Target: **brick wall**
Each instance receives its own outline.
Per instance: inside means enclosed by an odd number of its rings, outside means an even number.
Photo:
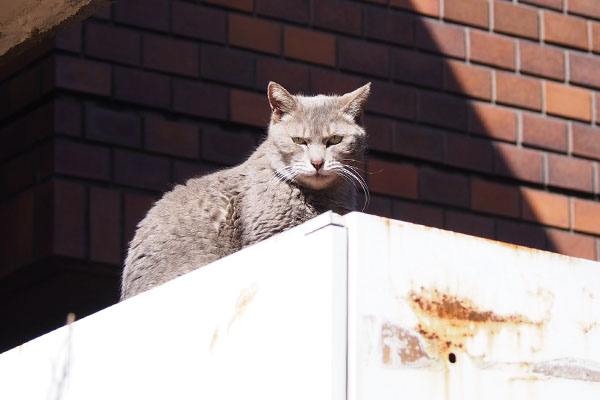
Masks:
[[[293,92],[314,93],[347,92],[369,81],[374,82],[365,121],[371,139],[365,174],[373,196],[368,212],[484,237],[596,260],[600,257],[600,214],[598,164],[600,157],[600,3],[595,0],[378,0],[366,1],[302,0],[207,0],[200,2],[157,0],[118,0],[112,7],[62,33],[0,69],[0,291],[0,318],[15,328],[0,338],[0,346],[5,348],[60,324],[69,310],[84,315],[116,301],[121,262],[136,225],[160,193],[190,177],[241,162],[263,138],[269,115],[265,92],[268,80],[278,81]]]

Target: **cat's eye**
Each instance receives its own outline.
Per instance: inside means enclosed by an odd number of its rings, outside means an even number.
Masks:
[[[292,137],[293,142],[296,144],[301,145],[305,145],[307,144],[306,140],[300,137]]]
[[[333,135],[327,142],[327,146],[331,145],[335,145],[339,144],[342,140],[342,136],[338,135]]]

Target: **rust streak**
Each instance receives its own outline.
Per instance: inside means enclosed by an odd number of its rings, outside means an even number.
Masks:
[[[235,309],[231,319],[228,325],[228,331],[234,323],[243,315],[248,306],[254,299],[258,291],[258,284],[254,283],[249,287],[243,290],[238,297],[236,301]]]

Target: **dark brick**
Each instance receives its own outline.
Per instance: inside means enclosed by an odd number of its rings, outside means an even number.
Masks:
[[[12,250],[15,252],[14,259],[15,263],[14,267],[17,268],[30,264],[33,258],[33,240],[34,218],[34,191],[28,191],[18,195],[15,200],[15,206],[14,210],[15,214],[16,222],[14,229],[10,234],[14,235],[15,246]]]
[[[168,188],[169,180],[169,163],[168,159],[151,155],[123,150],[115,150],[115,182],[122,185],[159,191],[163,191]]]
[[[3,165],[3,167],[0,171],[0,200],[18,192],[36,183],[37,177],[37,171],[39,156],[39,149],[35,149],[23,154],[22,154]]]
[[[549,225],[566,229],[570,228],[570,213],[569,198],[565,195],[549,193],[549,192],[522,187],[520,190],[522,198],[521,205],[522,203],[521,212],[522,219],[545,225]]]
[[[492,74],[490,69],[467,64],[463,62],[454,60],[448,60],[444,65],[444,71],[443,75],[444,89],[447,91],[456,93],[489,101],[491,100],[492,92]]]
[[[250,12],[253,10],[253,0],[203,0],[207,3],[229,8]]]
[[[313,3],[314,11],[314,25],[326,29],[356,35],[362,34],[362,8],[358,4],[337,0],[321,0]]]
[[[24,71],[9,81],[8,86],[9,105],[10,113],[13,113],[23,108],[32,103],[40,97],[41,79],[41,71],[39,65]]]
[[[316,94],[320,93],[335,94],[341,94],[350,92],[360,87],[368,82],[366,79],[362,79],[355,76],[339,73],[327,70],[313,68],[311,71],[311,91]],[[367,102],[367,106],[371,101],[372,99]]]
[[[491,239],[495,238],[494,223],[493,219],[463,212],[448,210],[445,215],[445,229],[465,234]]]
[[[237,164],[243,161],[253,152],[256,147],[256,140],[254,135],[244,132],[238,132],[234,133],[222,130],[212,126],[208,126],[202,129],[202,159],[228,165]]]
[[[169,78],[163,75],[121,67],[114,67],[114,94],[117,99],[138,104],[154,107],[168,109],[170,104],[170,85]]]
[[[150,29],[164,31],[168,31],[169,27],[169,0],[128,0],[126,1],[120,1],[115,3],[114,16],[115,21],[123,23]]]
[[[412,11],[417,13],[435,17],[439,16],[439,6],[440,0],[390,0],[390,6]]]
[[[230,117],[232,121],[244,124],[260,127],[264,127],[268,126],[270,119],[271,112],[266,95],[259,94],[232,89],[230,92]]]
[[[170,121],[150,116],[144,118],[145,134],[145,146],[147,150],[170,155],[191,158],[197,158],[199,155],[199,129],[194,125],[187,123]]]
[[[517,120],[515,111],[497,106],[483,103],[471,103],[468,107],[468,131],[477,135],[513,142],[516,142]]]
[[[85,219],[85,190],[83,185],[60,181],[56,181],[53,186],[53,232],[51,240],[53,243],[53,254],[63,256],[72,257],[80,259],[84,258],[86,250]]]
[[[49,65],[50,71],[46,71],[46,76],[51,80],[48,82],[44,82],[45,91],[55,88],[67,89],[100,95],[108,96],[111,92],[111,69],[109,65],[93,61],[70,57],[62,56],[56,56],[52,65]]]
[[[467,120],[466,111],[466,103],[462,100],[442,94],[426,92],[420,92],[418,98],[418,120],[424,122],[448,128],[459,130],[465,130]]]
[[[392,206],[392,217],[395,219],[399,219],[408,222],[439,228],[443,228],[444,224],[444,219],[443,210],[440,208],[404,201],[394,200]]]
[[[567,151],[567,126],[565,122],[561,120],[548,117],[543,117],[536,114],[522,113],[522,120],[523,143],[532,146],[565,152]]]
[[[463,175],[445,172],[439,170],[435,170],[428,167],[422,167],[419,171],[419,198],[423,200],[430,201],[436,203],[467,208],[469,205],[469,183],[467,178]]]
[[[424,20],[420,20],[416,25],[416,46],[419,48],[457,58],[465,58],[465,34],[464,29],[451,26],[436,21]]]
[[[161,71],[193,77],[199,77],[199,50],[196,44],[188,42],[152,35],[144,35],[143,40],[143,63],[144,67]]]
[[[596,261],[596,249],[594,237],[590,236],[584,235],[552,229],[548,229],[546,230],[548,250],[574,257],[583,258]]]
[[[256,10],[259,15],[264,15],[294,22],[307,23],[309,19],[309,0],[291,0],[283,2],[278,0],[256,0]]]
[[[398,122],[393,137],[393,149],[394,153],[425,160],[441,162],[443,157],[443,145],[444,139],[443,132],[430,128],[412,124]]]
[[[368,214],[380,216],[390,218],[392,218],[392,200],[386,197],[375,195],[370,195],[370,201],[366,208],[363,212]],[[364,195],[357,198],[357,206],[360,211],[363,208],[365,201]]]
[[[527,224],[522,224],[504,220],[497,220],[497,240],[527,247],[541,249],[545,249],[545,233],[542,228]]]
[[[367,177],[368,186],[372,192],[388,195],[401,198],[417,199],[418,195],[418,189],[419,181],[418,170],[414,165],[393,163],[372,159],[368,159],[367,169],[369,173]]]
[[[336,63],[335,46],[336,39],[333,35],[286,25],[284,29],[284,55],[290,58],[312,63],[333,67]],[[307,43],[312,43],[308,47]]]
[[[16,229],[17,224],[16,220],[17,216],[14,210],[14,201],[5,201],[0,203],[0,218],[3,222],[2,227],[0,230],[0,277],[4,277],[12,272],[14,268],[15,259],[16,237],[14,233]]]
[[[256,62],[256,88],[262,90],[266,93],[267,88],[269,81],[274,81],[282,85],[291,93],[308,93],[310,89],[309,78],[309,71],[308,67],[281,60],[270,58],[259,58]]]
[[[367,111],[399,118],[413,120],[416,115],[416,94],[414,89],[407,87],[376,81],[372,83],[371,95],[366,104]]]
[[[585,160],[554,154],[548,154],[548,183],[553,186],[586,192],[592,192],[594,187],[594,175],[592,162]]]
[[[88,23],[86,26],[85,36],[86,44],[86,54],[93,57],[130,65],[136,66],[140,65],[141,44],[141,37],[139,33],[130,30],[102,24]]]
[[[338,64],[340,68],[359,73],[386,78],[389,74],[389,54],[388,47],[358,40],[341,38],[338,41]]]
[[[255,57],[235,50],[208,45],[203,45],[201,49],[202,53],[201,58],[201,73],[202,77],[222,82],[248,87],[253,87],[255,79]]]
[[[63,141],[56,141],[54,148],[54,165],[56,173],[90,179],[106,180],[110,180],[110,158],[109,151],[105,148],[78,143],[67,142]]]
[[[108,143],[134,147],[140,147],[141,135],[140,119],[136,115],[98,108],[89,104],[86,108],[86,138]]]
[[[205,175],[209,173],[214,171],[215,167],[209,165],[204,163],[183,161],[176,160],[174,163],[174,182],[179,184],[183,184],[189,179]]]
[[[156,199],[156,198],[152,196],[129,192],[126,192],[124,196],[124,229],[125,245],[127,248],[129,243],[133,238],[137,224],[143,219],[147,212],[152,206]]]
[[[375,7],[368,7],[365,14],[366,36],[371,38],[407,46],[412,45],[415,37],[414,28],[415,23],[414,18],[388,9],[382,9]]]
[[[461,134],[456,134],[448,133],[445,137],[445,161],[448,165],[483,172],[492,172],[493,148],[488,140],[469,137]]]
[[[121,261],[121,238],[120,227],[121,223],[120,218],[121,214],[120,209],[120,192],[116,190],[92,187],[89,194],[90,236],[90,260],[115,265],[120,265]]]
[[[81,136],[82,117],[81,116],[81,104],[79,103],[58,99],[54,103],[54,128],[56,133],[72,136]]]
[[[227,36],[227,14],[222,11],[174,1],[172,4],[172,31],[177,34],[217,43],[225,43]]]
[[[394,49],[392,52],[392,76],[394,80],[411,84],[429,87],[431,88],[440,89],[442,84],[442,58],[435,56],[429,55],[408,50]]]
[[[475,178],[471,178],[471,185],[470,189],[471,195],[471,207],[473,210],[516,218],[520,216],[520,194],[517,186],[495,183]]]
[[[81,50],[82,40],[82,23],[76,23],[71,25],[57,34],[55,38],[55,42],[56,48],[67,51],[77,52],[78,54]]]
[[[233,45],[254,50],[277,55],[281,53],[281,26],[280,24],[241,15],[233,14],[229,14],[229,43]]]
[[[395,127],[395,122],[391,119],[375,117],[366,114],[363,119],[365,129],[367,133],[368,145],[369,149],[387,152],[393,151],[393,139]]]
[[[189,81],[177,80],[173,80],[173,108],[175,111],[196,116],[223,120],[227,120],[229,96],[227,89],[223,87],[204,83],[190,83]]]
[[[513,145],[501,143],[494,143],[494,172],[498,174],[521,180],[537,183],[542,183],[543,179],[543,154],[539,151],[522,148],[518,148]]]

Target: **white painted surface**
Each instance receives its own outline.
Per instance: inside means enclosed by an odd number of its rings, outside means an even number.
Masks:
[[[329,213],[296,228],[0,355],[0,399],[163,399],[168,398],[353,399],[526,399],[600,398],[600,264],[357,213],[342,217]],[[450,352],[457,358],[455,363],[448,362]]]

